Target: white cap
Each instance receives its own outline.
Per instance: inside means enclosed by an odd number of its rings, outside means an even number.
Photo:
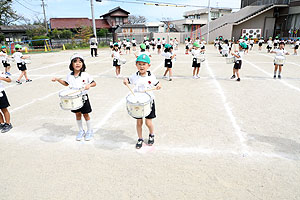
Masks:
[[[82,58],[80,59],[84,60],[82,55],[78,54],[79,53],[74,53],[70,59],[71,61],[75,58]]]

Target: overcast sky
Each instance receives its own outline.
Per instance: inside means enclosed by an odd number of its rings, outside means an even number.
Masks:
[[[173,7],[161,7],[129,3],[115,2],[104,0],[101,2],[94,2],[95,8],[95,15],[97,19],[99,16],[108,12],[109,10],[119,6],[129,12],[133,15],[141,15],[146,17],[148,22],[157,21],[161,20],[162,18],[181,19],[185,11],[198,9],[200,8],[192,7],[179,8]],[[90,0],[44,0],[47,5],[46,10],[47,19],[55,17],[87,17],[91,18]],[[22,15],[29,19],[34,19],[37,14],[41,18],[43,17],[42,13],[41,0],[13,0],[13,8],[17,13]],[[240,0],[211,0],[211,6],[213,7],[240,8]],[[209,0],[156,0],[151,0],[157,2],[169,2],[183,4],[203,6],[207,6]],[[126,2],[140,2],[143,0],[120,0]]]

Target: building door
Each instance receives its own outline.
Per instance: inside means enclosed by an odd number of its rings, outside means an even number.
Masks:
[[[265,18],[264,29],[264,38],[273,37],[274,33],[275,23],[276,18],[267,18],[269,17]]]

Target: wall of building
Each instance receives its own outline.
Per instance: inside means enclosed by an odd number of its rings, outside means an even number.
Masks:
[[[232,36],[236,38],[239,38],[241,35],[242,29],[261,29],[262,31],[263,37],[267,38],[265,37],[273,36],[273,34],[275,23],[275,18],[273,18],[273,15],[274,9],[272,9],[255,17],[238,25],[234,25],[233,28]]]

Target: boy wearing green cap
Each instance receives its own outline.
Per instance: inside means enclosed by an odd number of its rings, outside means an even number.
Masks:
[[[0,55],[0,59],[2,63],[4,68],[5,68],[5,74],[10,76],[11,75],[10,72],[9,73],[11,67],[9,62],[8,61],[8,56],[6,50],[6,46],[3,45],[1,48]]]
[[[267,42],[267,48],[269,54],[271,50],[272,50],[273,46],[273,44],[272,37],[269,37],[269,40]]]
[[[169,81],[172,81],[172,59],[174,59],[176,55],[171,51],[173,51],[173,47],[169,44],[166,44],[165,47],[164,51],[161,55],[165,57],[165,64],[166,70],[163,76],[163,78],[167,79],[167,77]],[[169,74],[169,79],[167,76],[168,72]]]
[[[160,39],[161,38],[157,38],[157,43],[156,41],[157,49],[157,53],[160,54],[161,52],[162,43]]]
[[[262,36],[258,42],[259,48],[258,50],[261,51],[263,43],[264,43],[264,40]]]
[[[192,65],[193,69],[193,78],[196,79],[200,78],[199,72],[200,70],[201,65],[201,61],[200,57],[202,53],[203,52],[206,50],[200,49],[201,45],[196,42],[194,44],[193,42],[193,47],[191,49],[191,53],[193,57]]]
[[[133,47],[133,51],[136,51],[137,42],[136,41],[134,37],[133,37],[131,42]]]
[[[254,45],[254,41],[255,42],[253,38],[252,36],[249,42],[250,44],[250,50],[252,50]]]
[[[244,53],[244,49],[245,49],[247,45],[244,43],[239,43],[239,50],[231,53],[236,59],[233,69],[233,74],[231,78],[232,79],[236,78],[236,74],[237,76],[238,77],[236,81],[240,81],[239,69],[240,71],[242,64],[242,57]]]
[[[135,73],[128,78],[124,79],[123,83],[126,85],[131,84],[132,84],[136,87],[134,87],[134,92],[143,92],[146,90],[154,88],[157,90],[161,89],[161,85],[154,75],[149,71],[148,70],[150,67],[150,57],[145,54],[141,54],[143,55],[138,56],[136,60],[136,66],[138,70],[139,71]],[[151,113],[147,116],[145,118],[145,123],[149,130],[149,134],[148,145],[153,145],[154,143],[154,127],[152,121],[152,119],[156,118],[155,107],[155,100],[154,102],[155,97],[152,91],[151,91],[146,92],[150,95],[153,101],[152,104],[152,108]],[[136,148],[139,149],[142,147],[144,141],[143,137],[142,132],[143,119],[141,118],[137,120],[136,128],[138,136],[138,140],[136,144]]]
[[[280,37],[276,36],[274,40],[274,49],[277,49],[278,47],[279,42],[280,42],[278,38]]]
[[[130,43],[129,39],[127,39],[126,46],[126,54],[130,54],[131,42]]]
[[[16,47],[15,48],[16,52],[12,55],[14,56],[12,56],[17,64],[18,69],[22,72],[21,73],[19,77],[16,81],[17,84],[22,84],[22,82],[20,81],[23,76],[25,77],[26,81],[27,82],[31,82],[32,80],[27,77],[27,69],[26,65],[24,61],[24,59],[30,58],[30,56],[23,56],[23,54],[21,52],[22,46],[18,44],[14,46]]]
[[[136,54],[136,52],[134,53],[136,57],[136,58],[141,55],[144,54],[145,54],[150,57],[152,57],[150,53],[151,52],[146,51],[146,45],[142,43],[140,46],[140,50],[139,54]]]

